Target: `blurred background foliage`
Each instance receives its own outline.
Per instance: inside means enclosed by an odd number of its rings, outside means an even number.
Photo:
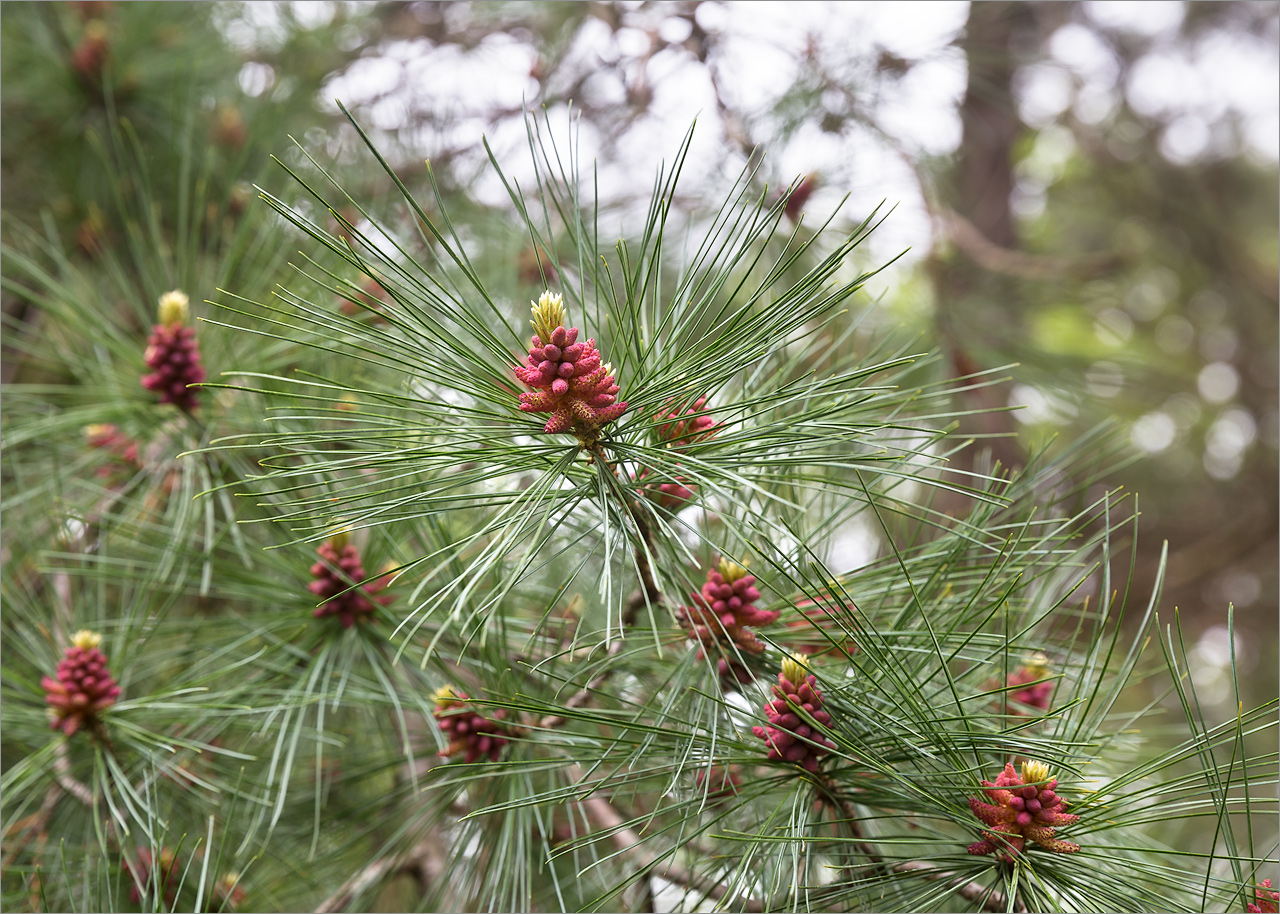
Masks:
[[[1141,581],[1153,579],[1160,542],[1171,543],[1164,606],[1177,606],[1197,646],[1198,681],[1225,702],[1226,606],[1235,604],[1240,662],[1265,697],[1275,692],[1277,595],[1277,296],[1276,5],[1262,2],[928,4],[904,20],[901,4],[743,6],[708,1],[649,3],[23,3],[4,6],[1,176],[7,241],[19,224],[56,232],[86,262],[130,241],[113,197],[124,189],[100,148],[109,118],[125,120],[151,176],[153,200],[173,199],[191,166],[201,169],[188,238],[222,252],[238,236],[252,259],[266,256],[241,225],[271,154],[296,163],[288,137],[353,168],[352,137],[332,101],[337,96],[365,121],[410,187],[424,187],[427,158],[452,211],[474,225],[507,205],[484,170],[483,134],[499,153],[524,144],[523,112],[578,113],[584,156],[598,158],[600,190],[623,221],[646,192],[654,157],[698,115],[698,161],[710,164],[705,183],[686,182],[676,206],[692,214],[709,203],[744,159],[764,155],[762,174],[777,188],[803,175],[788,214],[825,213],[846,193],[859,204],[899,203],[870,258],[910,251],[883,280],[882,324],[936,342],[958,376],[1000,368],[1008,383],[972,393],[973,407],[1021,407],[973,420],[1006,466],[1049,437],[1069,442],[1101,420],[1111,421],[1137,458],[1113,480],[1141,496]],[[41,330],[40,308],[6,288],[4,380],[48,379],[21,342]],[[498,230],[484,249],[506,264],[512,289],[536,284],[541,254]],[[344,184],[361,201],[386,192],[375,176],[342,175]]]
[[[1277,695],[1278,309],[1277,4],[1266,2],[879,4],[737,4],[705,2],[11,3],[0,9],[0,186],[4,209],[3,380],[39,397],[5,402],[49,443],[49,463],[77,470],[89,464],[79,426],[111,421],[134,433],[150,421],[144,473],[168,491],[196,492],[222,480],[204,463],[178,477],[176,454],[203,443],[199,431],[154,421],[128,367],[140,354],[159,294],[183,287],[198,317],[219,288],[265,300],[301,240],[256,199],[255,183],[276,194],[285,182],[271,155],[311,177],[316,171],[289,138],[311,151],[371,213],[400,220],[333,101],[339,98],[369,130],[407,186],[429,198],[430,176],[499,294],[527,299],[552,262],[510,226],[510,202],[489,171],[484,136],[504,164],[524,153],[526,111],[544,109],[553,125],[579,116],[582,161],[597,159],[603,222],[622,237],[648,198],[653,167],[698,116],[694,155],[674,207],[691,219],[715,209],[731,177],[752,161],[774,196],[800,177],[786,204],[789,219],[822,220],[847,194],[860,215],[884,200],[899,206],[860,255],[868,268],[911,249],[870,286],[880,294],[866,327],[942,351],[939,372],[954,378],[993,372],[1007,382],[970,390],[964,427],[1007,467],[1043,446],[1065,450],[1106,420],[1133,458],[1108,481],[1140,495],[1136,593],[1155,582],[1162,541],[1170,542],[1161,619],[1177,607],[1188,638],[1190,669],[1211,724],[1235,715],[1226,607],[1233,603],[1241,690],[1257,705]],[[279,599],[269,581],[294,579],[300,607],[307,549],[258,555],[230,534],[203,533],[204,558],[237,550],[245,569],[223,587],[248,604]],[[200,340],[208,369],[288,365],[297,353],[278,340],[245,358],[245,338],[204,326]],[[54,498],[88,525],[113,490],[104,482],[71,493],[5,468],[6,501]],[[135,513],[169,512],[166,529],[215,530],[233,511],[214,501],[184,515],[180,498],[138,503]],[[122,589],[163,617],[165,543],[138,543],[161,558]],[[860,528],[845,550],[868,561],[884,553],[875,532]],[[40,537],[5,535],[6,568],[34,544]],[[57,301],[39,295],[41,271],[71,280]],[[74,528],[51,564],[76,568]],[[375,541],[369,554],[403,562],[397,543]],[[198,560],[181,587],[205,596]],[[106,619],[115,595],[85,586]],[[10,627],[15,592],[37,599],[22,578],[5,600]],[[210,399],[229,416],[236,391],[220,391]]]

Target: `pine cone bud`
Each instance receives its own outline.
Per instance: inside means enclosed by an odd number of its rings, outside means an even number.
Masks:
[[[376,611],[376,604],[387,605],[391,600],[391,596],[374,596],[387,586],[383,577],[367,581],[360,554],[356,546],[350,542],[349,532],[341,531],[320,545],[316,552],[320,559],[311,566],[310,573],[314,579],[307,587],[311,592],[325,601],[313,611],[314,618],[337,616],[344,628],[349,628],[357,622],[369,619]]]
[[[227,872],[220,877],[213,887],[210,910],[215,911],[235,910],[243,903],[247,893],[242,884],[241,874],[234,872]]]
[[[1048,678],[1050,673],[1047,656],[1042,653],[1036,653],[1028,658],[1027,662],[1008,676],[1006,683],[1009,698],[1014,702],[1048,712],[1055,683]]]
[[[757,654],[763,652],[764,646],[750,629],[760,627],[776,621],[781,613],[759,609],[753,604],[762,597],[755,585],[755,577],[747,573],[746,567],[721,557],[718,570],[708,570],[707,579],[699,593],[692,595],[693,605],[681,609],[681,617],[691,636],[705,645],[718,645],[724,642],[729,642],[750,653]]]
[[[502,723],[506,713],[502,708],[495,711],[492,718],[487,718],[474,711],[466,702],[468,695],[445,685],[437,691],[434,697],[437,706],[434,715],[441,729],[450,739],[449,745],[439,753],[443,757],[451,757],[463,752],[465,763],[473,763],[487,756],[490,761],[497,761],[503,748],[508,744],[509,729]]]
[[[550,434],[573,432],[585,443],[594,441],[603,426],[622,415],[628,404],[616,402],[619,389],[610,365],[603,363],[593,339],[578,343],[578,328],[566,328],[567,318],[561,295],[547,291],[532,307],[535,330],[526,365],[515,367],[515,377],[532,390],[519,394],[520,410],[526,412],[547,412],[552,414],[543,431]]]
[[[806,679],[810,675],[808,669],[808,655],[792,653],[782,659],[780,675],[785,680],[798,688]]]
[[[674,508],[687,502],[693,498],[697,489],[686,484],[684,477],[676,476],[673,481],[659,484],[657,488],[657,498],[660,504],[669,508]]]
[[[534,333],[543,339],[551,343],[556,328],[565,326],[567,322],[567,312],[563,303],[563,298],[560,294],[551,292],[547,290],[540,297],[537,303],[530,303],[533,316],[531,323],[534,329]]]
[[[655,416],[656,434],[660,442],[669,448],[677,450],[689,444],[711,437],[720,428],[711,416],[703,412],[707,398],[703,396],[697,399],[691,407],[682,411],[680,407],[659,413]],[[688,484],[686,478],[677,474],[660,482],[656,480],[644,481],[651,476],[649,469],[643,468],[635,477],[645,495],[668,510],[676,510],[696,495],[696,487]]]
[[[1280,907],[1280,893],[1271,890],[1272,883],[1269,878],[1263,880],[1255,886],[1255,901],[1246,905],[1246,911],[1255,914],[1278,914],[1278,907]]]
[[[994,783],[985,780],[981,782],[991,803],[970,797],[969,804],[974,815],[993,830],[982,832],[984,839],[969,846],[968,853],[975,855],[995,854],[1000,859],[1009,860],[1023,851],[1028,838],[1045,849],[1057,853],[1071,853],[1079,850],[1080,845],[1054,838],[1055,828],[1077,822],[1080,816],[1064,813],[1066,804],[1056,793],[1057,781],[1043,762],[1024,762],[1020,775],[1010,762]]]
[[[189,297],[178,289],[163,294],[159,299],[158,310],[159,322],[165,326],[169,326],[186,323],[189,316]]]
[[[807,673],[807,656],[795,653],[784,659],[777,683],[771,690],[775,698],[763,707],[769,725],[753,727],[753,733],[765,742],[769,760],[784,760],[798,765],[812,773],[817,773],[820,758],[836,746],[809,721],[827,728],[831,726],[831,717],[824,709],[824,700],[814,675]]]
[[[190,386],[205,381],[206,374],[200,362],[200,355],[193,329],[185,325],[188,314],[188,297],[176,289],[161,296],[159,306],[159,323],[153,327],[143,361],[154,371],[142,378],[141,383],[145,388],[158,394],[161,403],[172,403],[190,414],[197,406],[197,389]]]
[[[71,736],[83,726],[96,721],[98,713],[116,703],[121,690],[107,668],[107,659],[98,648],[103,637],[95,632],[83,630],[75,634],[56,670],[56,678],[44,677],[41,682],[51,713],[51,727]]]
[[[71,57],[71,65],[82,84],[90,88],[97,88],[110,53],[110,46],[107,26],[100,19],[91,19],[86,24],[80,41],[73,51]]]
[[[682,410],[678,408],[659,413],[655,418],[660,424],[656,426],[656,433],[661,442],[673,447],[679,447],[712,437],[720,428],[711,415],[705,412],[707,397],[702,395],[689,408]]]
[[[133,903],[137,904],[154,892],[158,886],[166,904],[171,908],[174,904],[181,875],[178,856],[168,847],[161,849],[157,860],[148,848],[137,848],[138,861],[137,870],[126,860],[122,861],[122,869],[133,879],[129,897]]]
[[[97,475],[101,477],[111,476],[124,465],[138,468],[142,466],[138,453],[139,449],[137,443],[120,432],[116,426],[111,424],[92,424],[85,427],[83,431],[87,443],[90,447],[107,452],[115,466],[107,464],[98,468]]]
[[[684,476],[674,475],[665,482],[658,482],[648,468],[642,468],[634,476],[635,482],[639,484],[639,494],[652,500],[662,507],[670,511],[676,511],[693,498],[696,493],[696,486],[689,486]]]
[[[726,767],[716,764],[710,764],[697,772],[696,783],[700,791],[704,791],[707,798],[713,801],[721,800],[737,793],[743,781],[738,766],[734,765]]]

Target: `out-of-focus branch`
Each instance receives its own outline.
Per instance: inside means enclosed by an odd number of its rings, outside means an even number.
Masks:
[[[1235,563],[1265,550],[1274,555],[1277,530],[1276,518],[1273,513],[1270,517],[1257,518],[1250,522],[1240,523],[1223,530],[1216,530],[1188,545],[1171,553],[1166,564],[1167,570],[1165,578],[1166,586],[1186,586],[1199,581]]]
[[[843,815],[850,832],[856,840],[858,849],[875,865],[882,866],[884,862],[881,856],[867,840],[859,822],[859,817],[851,802],[839,795],[839,786],[833,782],[824,785],[827,798],[834,803]]]
[[[732,889],[720,882],[693,872],[671,861],[662,862],[644,849],[643,840],[635,831],[625,825],[625,819],[604,797],[593,795],[579,801],[588,818],[596,828],[609,832],[609,837],[624,857],[636,863],[645,874],[651,874],[702,893],[709,898],[719,901],[729,896],[740,900],[742,911],[761,912],[765,909],[760,901],[734,893]],[[575,765],[572,771],[580,780],[583,774]]]
[[[1110,252],[1063,258],[1040,256],[1001,246],[992,241],[970,221],[955,211],[935,204],[929,206],[941,235],[949,240],[979,266],[988,271],[1026,279],[1044,281],[1068,277],[1087,278],[1108,272],[1120,266],[1120,258]]]
[[[89,787],[71,775],[67,746],[65,740],[59,740],[54,749],[53,771],[55,783],[49,787],[37,812],[17,822],[11,827],[10,832],[19,832],[14,843],[8,850],[0,864],[0,873],[6,872],[14,860],[34,837],[39,837],[41,847],[45,841],[48,822],[60,798],[65,794],[72,796],[92,810],[95,805],[93,793]]]
[[[315,909],[317,914],[332,914],[343,909],[353,900],[389,873],[400,867],[400,857],[385,857],[372,861],[340,886],[338,890],[327,898]]]
[[[420,891],[425,894],[429,887],[447,872],[447,862],[443,846],[436,835],[429,835],[413,847],[403,852],[376,859],[354,874],[335,892],[323,901],[316,909],[316,914],[332,914],[345,908],[355,899],[385,878],[401,873],[411,874],[418,883]]]
[[[92,790],[82,782],[72,776],[70,769],[70,763],[65,739],[61,740],[55,748],[53,767],[56,781],[61,789],[91,809],[95,806],[95,798]]]
[[[1006,898],[1003,893],[988,889],[974,882],[964,882],[951,888],[968,901],[981,903],[983,911],[1002,912],[1009,910]],[[952,879],[954,874],[934,865],[920,861],[907,861],[893,867],[895,872],[916,872],[928,878],[943,881]],[[1013,911],[1026,914],[1027,908],[1016,897]]]
[[[10,828],[9,833],[16,834],[13,844],[8,848],[0,865],[0,874],[6,873],[12,863],[31,841],[33,837],[40,836],[43,840],[49,819],[63,792],[61,785],[55,784],[50,786],[37,812],[18,821]]]

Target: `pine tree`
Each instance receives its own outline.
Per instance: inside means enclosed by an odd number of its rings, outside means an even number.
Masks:
[[[212,218],[194,205],[200,154],[186,144],[176,188],[158,187],[123,122],[107,119],[100,148],[105,172],[130,178],[104,216],[130,239],[75,256],[54,226],[7,225],[5,288],[42,308],[46,332],[22,340],[26,374],[4,392],[4,901],[10,909],[192,910],[1214,910],[1275,907],[1258,822],[1275,808],[1274,701],[1218,723],[1200,713],[1176,619],[1153,593],[1131,591],[1138,499],[1104,485],[1124,456],[1101,429],[1011,470],[994,463],[988,443],[955,434],[965,408],[937,355],[870,320],[858,250],[881,217],[834,214],[815,229],[787,213],[801,186],[761,190],[755,160],[724,193],[720,208],[686,218],[673,205],[691,149],[688,136],[656,179],[648,207],[612,228],[574,141],[531,117],[528,144],[538,181],[524,189],[490,156],[511,197],[506,220],[461,217],[435,174],[406,179],[352,120],[372,170],[299,145],[261,182],[265,204]],[[857,532],[883,546],[871,562],[842,563],[838,546]],[[344,190],[347,171],[382,187],[372,200]],[[508,252],[537,251],[532,270]]]

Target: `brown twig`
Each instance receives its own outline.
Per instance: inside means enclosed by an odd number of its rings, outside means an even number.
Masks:
[[[829,800],[835,804],[844,817],[849,831],[856,840],[856,846],[873,864],[879,867],[884,867],[884,862],[881,856],[867,840],[859,822],[860,818],[851,801],[841,796],[834,782],[829,781],[823,784],[823,789]]]
[[[608,831],[611,840],[623,855],[637,863],[642,872],[659,876],[673,883],[685,886],[718,901],[730,896],[733,890],[721,882],[698,874],[672,861],[664,862],[646,851],[643,846],[643,839],[633,830],[626,825],[623,816],[603,796],[593,795],[579,801],[588,818],[596,828]],[[742,910],[749,912],[762,912],[765,908],[759,900],[734,894],[734,898],[741,898]],[[572,770],[581,783],[582,772],[575,765]]]
[[[92,809],[96,806],[92,790],[86,785],[71,775],[69,758],[66,741],[61,739],[54,747],[53,771],[55,783],[50,785],[37,812],[15,824],[11,830],[21,829],[21,833],[0,864],[0,873],[6,872],[16,858],[26,847],[34,837],[39,837],[42,849],[46,836],[47,824],[61,797],[65,794],[70,795]]]
[[[449,870],[439,839],[431,833],[409,850],[372,861],[355,874],[316,908],[316,914],[332,914],[346,907],[354,900],[385,877],[403,873],[411,874],[418,883],[420,891],[425,894],[431,885]]]
[[[55,748],[55,753],[53,766],[56,782],[64,791],[92,809],[97,804],[92,790],[86,785],[72,776],[70,772],[70,762],[65,739],[59,741]]]

